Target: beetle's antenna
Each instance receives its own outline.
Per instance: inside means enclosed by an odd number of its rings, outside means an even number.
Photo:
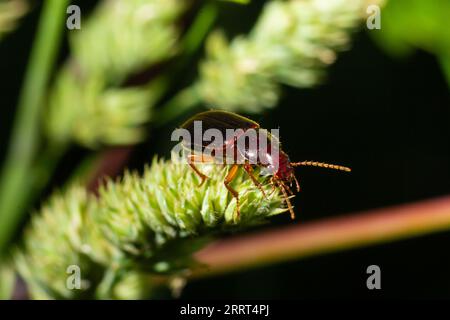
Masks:
[[[325,168],[331,169],[348,172],[351,172],[351,169],[348,167],[343,166],[339,165],[325,163],[321,162],[313,161],[304,161],[302,162],[290,163],[290,165],[294,167],[301,166],[311,166]]]

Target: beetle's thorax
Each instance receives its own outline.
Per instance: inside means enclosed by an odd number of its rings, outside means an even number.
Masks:
[[[291,165],[290,164],[290,160],[287,154],[281,151],[278,158],[279,163],[278,164],[278,169],[276,173],[275,172],[275,177],[281,180],[288,182],[290,182],[292,178],[293,173],[293,169]]]
[[[269,153],[267,153],[266,157],[266,164],[262,166],[264,167],[263,172],[267,175],[271,175],[278,179],[286,182],[290,182],[292,177],[293,171],[288,155],[284,152],[280,150],[278,156],[272,155]]]

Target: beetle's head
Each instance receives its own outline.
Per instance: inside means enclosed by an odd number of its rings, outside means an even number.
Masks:
[[[287,154],[283,152],[280,152],[277,169],[274,175],[276,179],[282,180],[283,182],[287,183],[291,183],[295,178],[294,172],[294,168],[291,165],[290,160]]]
[[[290,202],[289,197],[293,194],[290,188],[295,181],[296,191],[300,191],[300,186],[294,172],[294,167],[301,166],[312,166],[326,168],[343,171],[350,172],[351,170],[350,168],[338,165],[331,164],[313,161],[308,161],[298,162],[294,163],[290,162],[289,157],[283,152],[281,152],[278,159],[278,166],[276,171],[273,175],[272,182],[277,186],[279,186],[283,194],[288,207],[288,209],[291,214],[292,219],[294,219],[295,215],[293,208]]]
[[[287,154],[281,151],[277,157],[269,153],[266,153],[263,155],[266,162],[262,170],[262,174],[265,175],[271,176],[275,179],[280,180],[286,183],[293,181],[293,176],[294,172],[293,168],[290,164],[289,158]]]

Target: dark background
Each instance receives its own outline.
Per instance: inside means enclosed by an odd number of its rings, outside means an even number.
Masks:
[[[426,199],[450,193],[450,100],[449,89],[434,57],[421,51],[400,61],[389,57],[372,40],[370,31],[364,30],[354,35],[352,49],[340,55],[338,60],[328,71],[328,77],[324,84],[312,89],[285,88],[283,98],[275,109],[252,118],[266,128],[280,128],[283,147],[293,161],[316,160],[347,165],[353,168],[351,175],[305,167],[297,170],[303,190],[293,201],[299,213],[299,221],[292,222],[287,215],[275,218],[272,226],[310,221],[357,211]],[[371,297],[450,298],[450,258],[447,250],[450,243],[450,233],[442,233],[408,240],[320,256],[189,283],[183,293],[182,298],[290,298],[343,297],[366,298]],[[39,11],[35,10],[23,20],[17,31],[0,42],[0,87],[2,100],[0,112],[0,157],[4,155]],[[127,167],[139,169],[156,154],[168,156],[170,148],[170,131],[191,114],[187,114],[165,128],[156,130],[149,127],[149,140],[135,147],[129,160]],[[244,32],[250,29],[262,5],[256,3],[244,7],[222,3],[223,10],[217,24],[223,27],[229,36]],[[55,188],[59,186],[88,151],[75,146],[72,151],[65,157],[43,199]],[[372,264],[380,265],[382,290],[369,291],[366,287],[366,267]],[[196,75],[196,64],[184,72],[179,88],[188,85]],[[94,2],[76,1],[81,6],[83,15],[93,7]],[[62,51],[60,61],[64,60],[68,52],[67,43]]]

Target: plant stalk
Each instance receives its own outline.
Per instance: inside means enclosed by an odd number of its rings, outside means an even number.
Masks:
[[[187,111],[197,106],[200,102],[195,86],[191,86],[179,92],[172,98],[168,101],[159,109],[154,123],[155,127],[162,127],[183,114]]]
[[[18,109],[15,120],[9,148],[0,176],[0,256],[4,253],[6,247],[13,236],[27,206],[30,193],[33,189],[28,180],[39,144],[39,127],[41,116],[40,112],[51,73],[54,66],[63,33],[66,10],[69,0],[48,0],[44,2],[36,35],[18,104]]]
[[[193,270],[192,277],[199,278],[241,270],[264,265],[268,265],[311,256],[394,241],[449,230],[450,226],[450,196],[415,203],[358,213],[353,215],[327,219],[321,221],[304,224],[294,225],[258,234],[238,237],[228,240],[217,241],[201,250],[194,255],[195,259],[206,267]]]

